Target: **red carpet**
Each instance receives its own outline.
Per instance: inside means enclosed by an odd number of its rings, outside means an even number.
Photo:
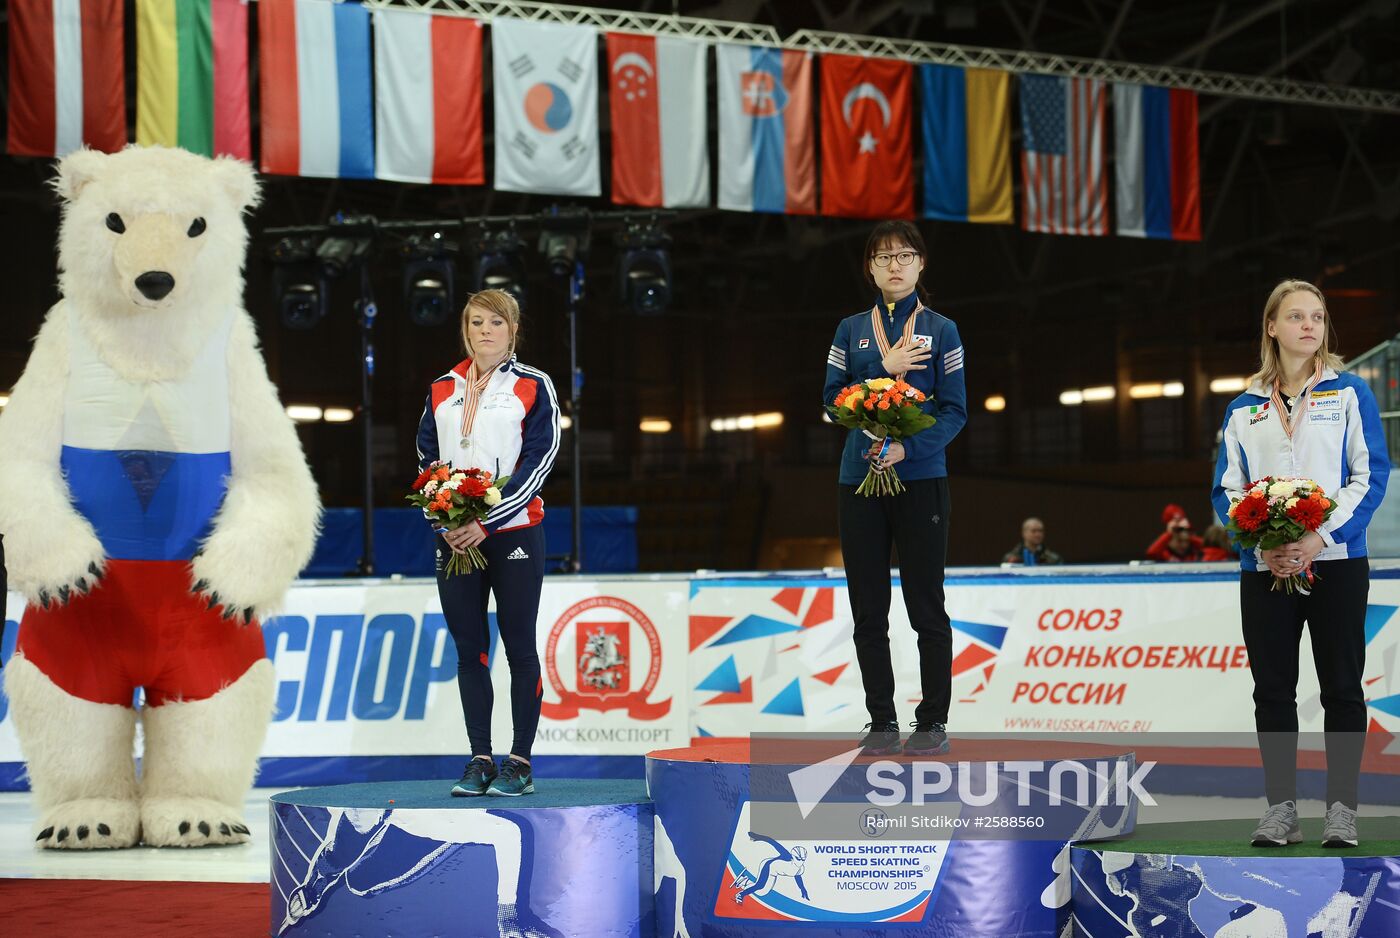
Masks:
[[[269,934],[268,884],[151,882],[137,881],[36,879],[0,879],[0,933],[17,938],[46,938],[50,936],[98,935],[102,938],[158,938],[199,935],[235,938],[252,938]]]

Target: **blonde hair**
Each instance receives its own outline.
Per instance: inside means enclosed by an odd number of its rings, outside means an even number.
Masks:
[[[1269,334],[1268,325],[1275,320],[1284,300],[1290,295],[1297,292],[1307,292],[1316,297],[1323,306],[1326,328],[1321,347],[1315,352],[1314,359],[1325,368],[1340,372],[1345,368],[1345,361],[1333,351],[1336,341],[1331,315],[1321,290],[1309,282],[1295,279],[1285,279],[1275,286],[1265,304],[1261,330],[1260,368],[1249,380],[1250,385],[1260,384],[1267,389],[1271,388],[1274,382],[1283,378],[1283,370],[1277,339]]]
[[[518,343],[521,317],[519,305],[515,298],[508,292],[498,289],[487,289],[471,295],[464,306],[460,317],[460,331],[464,347],[469,357],[475,357],[468,335],[468,321],[471,308],[475,306],[482,311],[500,316],[510,325],[511,337],[508,355],[514,352]]]

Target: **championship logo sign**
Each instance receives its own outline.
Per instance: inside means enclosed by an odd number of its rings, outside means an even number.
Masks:
[[[923,922],[935,899],[949,842],[945,840],[903,841],[883,838],[879,832],[872,833],[869,840],[777,838],[751,828],[750,802],[743,802],[722,871],[714,909],[715,917],[775,923],[810,923],[864,925]]]
[[[559,698],[558,702],[544,701],[541,715],[556,720],[576,718],[582,710],[606,711],[624,709],[632,719],[657,720],[670,712],[672,700],[647,701],[659,679],[662,663],[662,650],[659,636],[651,620],[635,605],[617,597],[599,596],[577,602],[563,613],[551,629],[545,649],[545,664],[550,686]]]

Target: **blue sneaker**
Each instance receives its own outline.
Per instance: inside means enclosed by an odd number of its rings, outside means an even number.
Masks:
[[[914,731],[904,745],[904,754],[916,756],[945,754],[951,751],[945,724],[939,723],[914,723]]]
[[[502,763],[499,773],[486,789],[486,794],[512,797],[535,793],[530,765],[517,759],[508,758]]]
[[[467,765],[463,775],[457,784],[452,787],[451,795],[455,797],[479,796],[487,793],[489,786],[498,774],[494,760],[478,758],[473,758]]]

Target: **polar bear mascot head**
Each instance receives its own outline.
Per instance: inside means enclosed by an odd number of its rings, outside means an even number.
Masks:
[[[178,148],[132,147],[111,155],[91,150],[78,150],[60,163],[55,185],[63,204],[63,220],[59,235],[60,291],[73,302],[111,363],[128,375],[167,376],[186,367],[205,337],[229,308],[241,306],[247,234],[242,215],[258,202],[258,183],[250,165],[227,157],[209,160]]]
[[[320,503],[296,434],[269,379],[242,298],[247,236],[242,214],[257,201],[257,180],[248,164],[159,147],[130,147],[113,155],[81,150],[61,161],[55,187],[64,204],[59,247],[61,300],[48,312],[24,372],[0,418],[0,522],[13,586],[29,601],[5,684],[39,812],[35,839],[45,848],[80,849],[148,844],[188,846],[244,842],[243,803],[272,708],[273,676],[256,622],[277,607],[314,546]],[[131,700],[141,689],[145,750],[139,780],[131,756],[137,714]]]

